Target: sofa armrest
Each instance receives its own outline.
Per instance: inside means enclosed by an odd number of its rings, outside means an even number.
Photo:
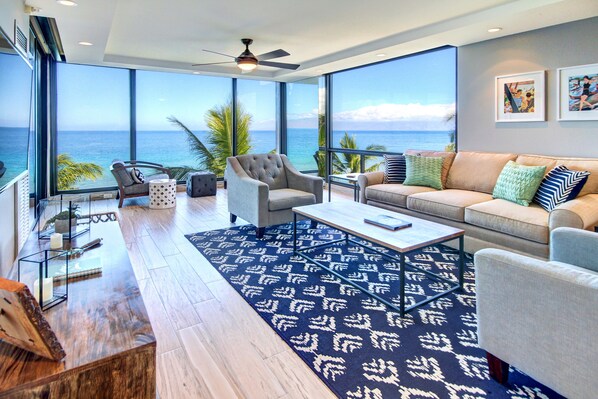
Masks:
[[[230,156],[227,160],[227,166],[225,170],[225,176],[227,183],[228,211],[233,214],[253,224],[257,227],[262,227],[267,225],[268,217],[268,209],[269,187],[266,183],[254,179],[247,174],[237,159]]]
[[[572,228],[561,227],[556,229],[551,232],[550,247],[550,260],[560,262],[571,264],[598,272],[598,234],[593,232]]]
[[[598,381],[595,377],[595,369],[598,356],[598,348],[595,343],[595,332],[598,328],[598,273],[564,264],[544,261],[496,249],[484,249],[475,254],[476,295],[478,326],[478,343],[481,348],[528,374],[537,380],[567,397],[593,397],[598,390]]]
[[[564,203],[558,206],[550,212],[549,221],[549,227],[551,231],[556,228],[561,227],[572,227],[582,229],[593,229],[598,223],[598,194],[588,194],[570,201]]]
[[[357,183],[359,187],[359,202],[366,203],[366,199],[365,192],[367,187],[373,185],[378,184],[382,184],[384,181],[384,171],[377,171],[375,172],[371,172],[360,174],[358,177],[358,181]]]
[[[285,155],[280,155],[284,165],[287,177],[288,187],[292,189],[313,193],[316,198],[316,203],[323,203],[323,179],[320,177],[301,173],[294,167]]]

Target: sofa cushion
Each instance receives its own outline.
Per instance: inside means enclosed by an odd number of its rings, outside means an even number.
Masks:
[[[517,154],[505,153],[493,153],[477,152],[459,151],[456,156],[449,171],[446,186],[448,188],[455,189],[476,191],[491,194],[498,178],[502,170],[508,161],[513,161],[517,158]]]
[[[119,182],[125,187],[131,186],[131,185],[135,184],[130,174],[128,169],[126,169],[122,161],[114,161],[112,164],[112,172],[114,176],[117,180]]]
[[[517,157],[517,162],[526,165],[542,165],[547,167],[547,172],[551,170],[558,165],[563,165],[571,170],[591,172],[588,180],[579,194],[579,197],[592,193],[598,193],[598,158],[574,158],[554,157],[538,155],[532,155],[524,154]]]
[[[469,206],[465,210],[465,222],[473,225],[544,244],[548,243],[549,234],[548,221],[549,213],[537,204],[532,204],[528,207],[523,206],[501,199],[495,199],[495,200],[484,202]]]
[[[455,157],[455,152],[438,151],[422,150],[416,150],[410,149],[405,151],[404,155],[412,155],[430,157],[443,157],[442,174],[442,180],[443,188],[446,187],[447,178],[452,164]]]
[[[492,196],[488,194],[472,191],[448,189],[443,191],[429,192],[419,193],[410,195],[407,199],[407,208],[416,211],[435,216],[460,222],[464,222],[464,215],[466,207],[479,203],[492,200]]]
[[[407,186],[427,186],[440,190],[444,189],[441,178],[442,173],[443,157],[427,157],[421,156],[405,155],[406,165],[406,177],[403,184]]]
[[[529,206],[542,181],[546,167],[544,166],[532,166],[522,165],[510,160],[505,166],[498,179],[492,194],[494,198],[508,200],[524,206]]]
[[[244,170],[252,178],[268,184],[270,190],[274,190],[284,188],[288,188],[288,184],[286,175],[286,171],[281,158],[279,154],[272,154],[249,154],[235,156]]]
[[[402,184],[379,184],[375,185],[369,186],[366,189],[366,199],[378,202],[405,208],[407,207],[407,197],[412,194],[426,192],[433,192],[438,191],[432,188],[423,186],[405,186]]]
[[[271,211],[275,211],[289,209],[293,207],[315,204],[316,202],[315,194],[293,189],[278,189],[276,190],[270,190],[269,193],[268,209]]]

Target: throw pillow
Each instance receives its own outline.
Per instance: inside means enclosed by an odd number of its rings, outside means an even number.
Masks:
[[[543,179],[533,201],[541,206],[549,212],[562,203],[575,199],[587,181],[590,173],[586,171],[579,171],[569,170],[565,165],[559,165],[550,171]]]
[[[132,168],[131,171],[131,176],[134,182],[139,184],[144,183],[145,180],[144,175],[139,168]]]
[[[509,161],[502,170],[499,176],[493,191],[493,198],[503,199],[512,202],[525,206],[529,205],[539,187],[545,172],[546,166],[527,166],[519,164],[513,161]]]
[[[385,162],[384,183],[403,183],[406,177],[406,165],[405,156],[401,155],[386,155],[385,153],[384,158]]]
[[[443,188],[446,188],[447,178],[452,164],[456,156],[455,152],[440,151],[424,150],[419,150],[409,149],[404,152],[404,155],[411,155],[431,157],[443,157],[442,180]]]
[[[421,186],[426,186],[434,188],[441,191],[443,188],[441,176],[442,176],[443,157],[431,157],[423,156],[405,155],[406,165],[406,178],[403,183],[404,185]]]

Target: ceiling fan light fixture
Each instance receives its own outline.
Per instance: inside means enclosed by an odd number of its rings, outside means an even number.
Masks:
[[[56,2],[61,5],[68,6],[75,6],[79,5],[74,1],[70,0],[57,0]]]
[[[257,66],[257,61],[255,60],[250,59],[247,59],[243,60],[238,60],[237,65],[241,70],[246,71],[253,71]]]

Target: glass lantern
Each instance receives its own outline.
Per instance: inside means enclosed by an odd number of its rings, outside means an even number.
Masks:
[[[68,264],[69,260],[68,251],[58,250],[45,250],[19,259],[18,264],[18,281],[26,284],[40,305],[42,311],[49,309],[66,300],[68,296]]]
[[[90,230],[90,224],[91,204],[89,194],[64,194],[41,200],[38,206],[38,239],[50,239],[54,234],[55,238],[59,232],[63,240],[70,240]],[[56,249],[55,245],[50,247]]]

